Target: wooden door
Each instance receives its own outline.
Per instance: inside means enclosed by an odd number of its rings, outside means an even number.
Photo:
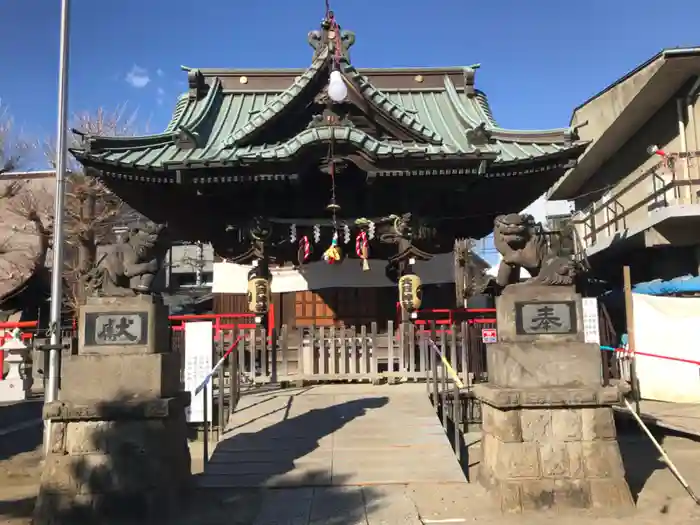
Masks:
[[[356,288],[329,288],[321,290],[296,292],[295,297],[295,325],[300,326],[308,326],[314,324],[320,326],[340,325],[351,326],[368,325],[373,322],[378,322],[380,326],[386,325],[386,321],[395,318],[395,290],[391,288],[381,288],[360,287]]]
[[[295,324],[298,326],[309,326],[315,324],[321,326],[326,326],[335,324],[335,313],[320,294],[313,291],[301,291],[295,293]]]

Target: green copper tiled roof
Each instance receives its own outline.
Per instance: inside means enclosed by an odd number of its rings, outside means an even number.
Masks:
[[[373,157],[416,156],[434,158],[483,156],[501,164],[525,161],[559,154],[572,148],[571,132],[567,128],[539,131],[519,131],[502,129],[495,123],[486,96],[478,91],[468,93],[464,86],[455,86],[449,76],[445,74],[443,85],[437,88],[379,90],[363,75],[344,59],[341,65],[343,73],[350,83],[350,89],[357,92],[379,113],[397,123],[411,135],[413,141],[381,140],[353,127],[312,127],[282,142],[264,143],[264,126],[282,113],[285,107],[298,97],[316,95],[309,92],[317,75],[327,75],[328,49],[318,54],[308,69],[296,79],[288,89],[280,92],[227,91],[218,77],[211,79],[206,93],[198,97],[187,92],[178,99],[171,122],[162,134],[138,137],[86,137],[84,149],[72,150],[79,160],[106,167],[168,170],[213,166],[233,166],[254,161],[272,161],[292,158],[306,145],[316,142],[327,142],[332,136],[334,141],[351,143]]]

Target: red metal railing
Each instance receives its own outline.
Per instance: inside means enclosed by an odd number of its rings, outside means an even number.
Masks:
[[[24,329],[36,329],[38,325],[38,321],[24,321],[22,322],[0,322],[0,347],[4,345],[5,341],[10,335],[5,335],[7,330]],[[0,349],[0,381],[4,380],[4,351]],[[20,336],[23,341],[31,340],[34,334],[30,332],[26,333],[22,332]]]
[[[223,330],[256,328],[258,325],[253,321],[257,314],[251,313],[234,313],[230,314],[204,314],[182,315],[173,315],[168,317],[171,322],[180,322],[170,327],[175,332],[184,331],[185,323],[189,321],[213,321],[214,336],[215,340],[218,339],[220,332]],[[272,333],[275,325],[275,318],[274,305],[270,303],[267,322],[267,333],[268,337],[272,337]]]
[[[437,334],[443,331],[447,333],[451,333],[450,327],[463,321],[465,321],[471,325],[494,325],[486,328],[495,328],[496,322],[495,316],[496,312],[496,308],[465,308],[443,309],[428,309],[418,310],[416,313],[418,317],[412,322],[422,330],[425,330],[434,323],[435,327],[449,327],[446,329],[440,329],[436,330]],[[397,313],[396,326],[400,326],[401,316],[401,305],[397,301]],[[484,317],[489,314],[492,316]]]

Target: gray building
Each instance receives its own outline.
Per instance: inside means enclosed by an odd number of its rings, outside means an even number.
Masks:
[[[211,244],[199,243],[176,243],[167,254],[160,282],[166,292],[166,301],[173,314],[204,313],[211,311],[212,307],[212,295],[214,252]]]
[[[575,166],[562,176],[549,192],[549,198],[572,200],[575,206],[574,218],[581,243],[581,251],[585,253],[596,273],[612,282],[620,279],[623,265],[630,265],[634,281],[643,281],[698,273],[700,261],[700,132],[697,125],[700,118],[700,47],[664,50],[636,68],[574,110],[571,125],[589,145]]]
[[[210,291],[213,283],[213,272],[214,252],[211,245],[202,243],[196,244],[178,243],[172,247],[167,254],[165,268],[165,286],[168,291],[174,292],[191,289],[205,289]]]

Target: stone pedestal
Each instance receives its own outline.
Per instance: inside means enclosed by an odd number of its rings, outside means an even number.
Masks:
[[[475,395],[483,402],[483,457],[480,470],[480,481],[495,497],[503,510],[510,512],[558,508],[632,508],[633,501],[625,479],[611,406],[619,401],[620,394],[616,387],[602,387],[600,350],[597,345],[584,343],[581,300],[571,287],[519,286],[507,287],[497,302],[499,342],[488,347],[489,383],[475,386]]]
[[[189,394],[181,391],[179,355],[170,352],[163,336],[162,324],[167,322],[159,303],[149,297],[137,298],[101,298],[92,300],[81,311],[79,355],[67,356],[63,362],[59,400],[45,405],[44,418],[51,422],[48,440],[49,450],[42,475],[40,491],[35,512],[35,524],[144,523],[169,523],[168,518],[189,487],[191,475],[185,409],[189,404]]]

